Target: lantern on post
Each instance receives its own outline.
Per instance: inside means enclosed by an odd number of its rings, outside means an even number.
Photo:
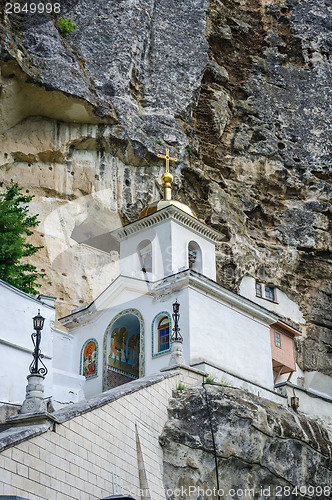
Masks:
[[[173,305],[173,312],[172,316],[174,321],[173,334],[171,340],[172,344],[174,342],[183,342],[183,338],[180,333],[179,322],[180,313],[179,315],[180,304],[176,301]]]
[[[171,347],[171,354],[169,359],[169,363],[168,367],[171,368],[176,367],[181,365],[185,365],[185,362],[183,354],[183,338],[180,333],[179,323],[180,313],[179,314],[180,305],[177,301],[173,305],[173,315],[172,313],[174,327],[173,328],[173,333],[171,339],[172,346]]]
[[[38,310],[38,314],[33,318],[33,325],[35,330],[40,331],[43,329],[45,318],[41,316],[40,311],[41,310]]]
[[[38,314],[33,318],[33,326],[35,330],[31,336],[34,347],[33,356],[33,360],[30,365],[29,370],[32,375],[40,375],[45,376],[48,371],[45,365],[42,360],[43,356],[40,349],[41,336],[41,332],[43,328],[45,319],[44,317],[40,315],[40,310],[38,310]],[[39,363],[42,365],[39,368]]]
[[[31,335],[32,340],[34,347],[33,354],[33,360],[29,367],[30,374],[27,377],[28,383],[26,387],[26,397],[23,403],[20,411],[20,415],[16,417],[16,421],[30,419],[33,414],[36,419],[44,418],[47,412],[47,408],[44,399],[44,377],[48,371],[42,360],[43,356],[40,349],[41,336],[41,332],[44,326],[45,318],[40,314],[40,310],[38,310],[38,314],[33,318],[33,326],[35,330]]]

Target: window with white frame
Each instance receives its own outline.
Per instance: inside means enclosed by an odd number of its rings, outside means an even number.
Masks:
[[[280,333],[275,331],[275,345],[280,348],[281,348],[281,335]]]

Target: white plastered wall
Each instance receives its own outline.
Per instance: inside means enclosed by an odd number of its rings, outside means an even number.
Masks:
[[[33,297],[3,282],[0,282],[0,292],[1,296],[0,313],[1,322],[0,331],[0,354],[3,361],[0,377],[0,401],[21,404],[25,398],[27,381],[26,377],[29,373],[29,367],[33,359],[32,355],[33,347],[31,336],[34,330],[32,318],[37,315],[39,309],[41,315],[45,318],[44,327],[41,334],[41,350],[44,355],[43,361],[49,371],[45,379],[45,397],[52,396],[53,376],[53,348],[52,327],[54,323],[55,311],[54,307],[45,304]]]
[[[249,299],[267,309],[293,321],[299,324],[304,324],[305,322],[303,315],[297,303],[289,298],[285,293],[278,289],[276,289],[276,303],[256,296],[256,289],[255,287],[256,279],[250,276],[246,276],[241,280],[239,294]]]
[[[205,294],[193,289],[189,289],[188,294],[190,322],[190,363],[195,364],[205,360],[214,365],[246,380],[260,385],[268,389],[273,389],[273,376],[270,341],[269,325],[241,312],[235,308],[213,299]]]
[[[172,267],[175,274],[184,268],[188,268],[188,246],[191,241],[193,241],[197,243],[201,250],[202,256],[202,274],[213,280],[216,280],[216,267],[215,248],[215,244],[209,240],[187,228],[182,226],[177,221],[172,221],[171,231],[172,235],[172,246],[174,250],[172,254],[173,258]]]
[[[104,336],[107,329],[110,324],[118,315],[126,312],[133,315],[134,311],[138,311],[144,319],[144,356],[145,360],[144,375],[148,375],[157,373],[163,368],[168,367],[170,354],[165,354],[155,357],[152,356],[152,324],[155,317],[163,311],[167,311],[172,316],[172,305],[176,298],[181,305],[181,333],[184,337],[184,351],[187,361],[189,361],[189,333],[187,317],[188,307],[186,294],[182,291],[180,291],[168,294],[165,299],[153,300],[149,293],[148,285],[142,283],[141,285],[146,287],[145,293],[128,289],[124,289],[115,295],[111,304],[101,311],[101,314],[87,324],[79,326],[71,331],[73,338],[73,351],[74,355],[72,363],[72,369],[74,373],[80,374],[80,359],[82,347],[87,340],[94,337],[98,343],[98,373],[97,377],[86,380],[84,388],[85,396],[88,397],[102,392],[103,388],[104,352]],[[117,281],[126,280],[126,278],[119,277]],[[109,349],[109,338],[108,340],[107,349]]]
[[[201,247],[203,266],[202,273],[215,281],[216,275],[215,244],[208,239],[196,233],[174,220],[168,219],[156,224],[152,227],[129,236],[120,242],[120,267],[122,275],[144,279],[137,250],[138,245],[144,240],[150,240],[152,245],[152,274],[148,273],[148,279],[155,281],[188,268],[188,245],[190,241],[194,241]]]
[[[53,330],[54,345],[53,348],[54,352],[53,367],[53,387],[52,398],[53,404],[56,408],[60,405],[64,404],[77,402],[84,399],[84,392],[85,378],[78,373],[73,371],[74,342],[73,335],[55,328]]]

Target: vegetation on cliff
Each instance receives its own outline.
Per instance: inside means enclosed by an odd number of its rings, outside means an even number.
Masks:
[[[179,160],[174,168],[174,196],[191,207],[197,217],[226,235],[217,252],[217,276],[220,283],[238,292],[243,275],[258,277],[262,275],[298,303],[306,322],[302,329],[303,336],[297,343],[297,362],[301,369],[332,375],[331,256],[331,176],[330,138],[331,116],[329,112],[331,72],[329,39],[331,12],[330,2],[317,0],[212,0],[179,2],[175,0],[106,1],[77,0],[60,4],[63,19],[73,19],[78,26],[68,37],[61,36],[54,15],[4,15],[0,17],[1,67],[0,128],[3,147],[0,153],[0,172],[6,182],[18,174],[39,204],[38,211],[43,222],[57,209],[68,207],[63,225],[54,223],[49,230],[50,251],[42,250],[31,261],[41,260],[49,278],[44,292],[59,297],[57,309],[60,316],[96,297],[110,282],[110,272],[91,272],[91,260],[80,240],[68,250],[75,234],[88,225],[106,233],[100,223],[105,219],[86,209],[83,196],[101,192],[104,200],[97,210],[116,214],[125,222],[135,220],[143,207],[160,196],[158,181],[163,164],[155,155],[168,147]],[[41,243],[46,235],[35,233],[35,244]],[[105,251],[99,259],[105,265]]]
[[[28,257],[35,254],[43,246],[36,246],[28,242],[27,237],[33,234],[31,229],[39,225],[38,215],[29,216],[29,203],[34,196],[27,196],[22,193],[17,183],[12,182],[6,189],[5,193],[0,194],[0,278],[23,291],[34,295],[38,294],[37,288],[41,286],[36,281],[45,275],[37,272],[37,268],[33,265],[21,260],[25,257]]]

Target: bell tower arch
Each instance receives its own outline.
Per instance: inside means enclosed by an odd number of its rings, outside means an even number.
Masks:
[[[216,243],[223,238],[222,234],[216,231],[197,219],[191,209],[186,205],[171,198],[173,177],[169,170],[169,161],[177,161],[177,158],[170,157],[168,149],[165,155],[157,155],[166,160],[166,171],[161,177],[164,195],[162,200],[156,201],[147,206],[140,214],[137,221],[117,230],[111,234],[120,241],[120,269],[121,275],[152,281],[156,281],[189,268],[214,280],[216,279],[216,266],[215,247]]]

